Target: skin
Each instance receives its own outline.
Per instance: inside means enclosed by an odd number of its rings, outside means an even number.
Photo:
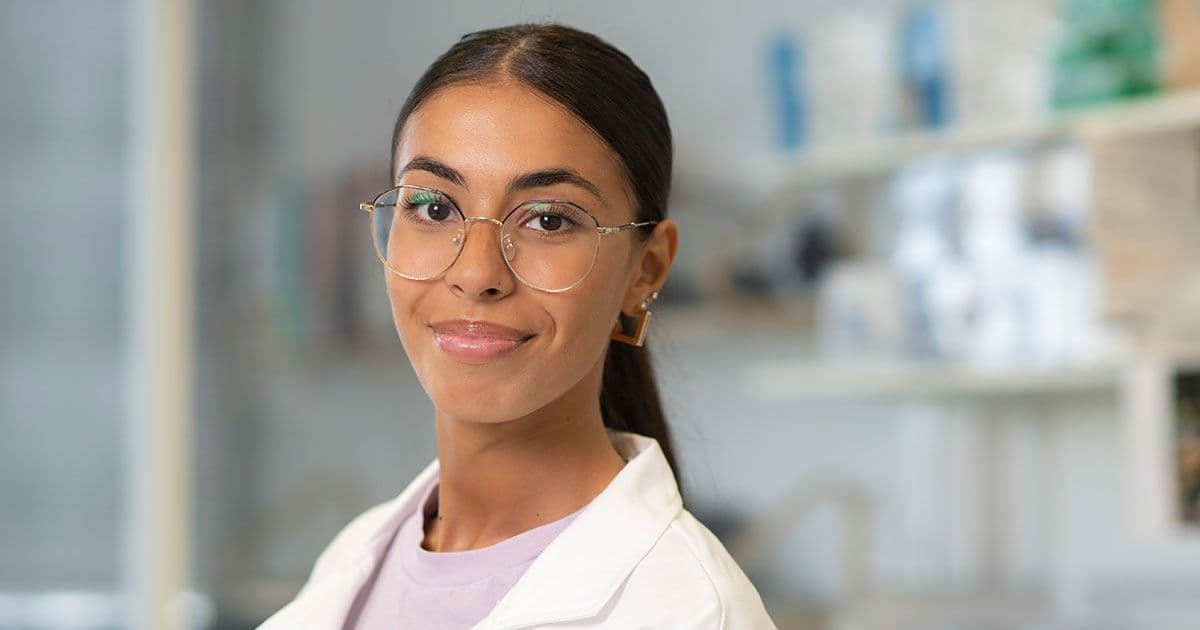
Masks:
[[[619,312],[639,315],[638,304],[664,284],[677,251],[678,223],[668,218],[657,224],[645,244],[628,231],[602,237],[595,267],[583,282],[565,293],[547,293],[523,285],[506,266],[497,243],[497,225],[472,221],[462,254],[449,270],[435,280],[415,281],[384,273],[396,329],[417,376],[434,405],[440,476],[438,516],[426,523],[423,548],[434,551],[461,551],[488,546],[577,511],[599,494],[626,464],[607,439],[599,405],[602,371],[611,331]],[[412,113],[402,132],[396,162],[400,171],[416,155],[432,157],[462,173],[465,187],[425,170],[410,170],[394,181],[434,187],[450,195],[467,216],[504,217],[508,210],[529,199],[550,197],[571,200],[592,212],[604,227],[636,221],[634,197],[617,154],[588,126],[549,97],[508,79],[495,84],[444,87]],[[430,322],[459,318],[491,321],[537,334],[514,353],[482,365],[461,364],[436,346]],[[506,184],[520,173],[552,167],[570,167],[598,186],[603,202],[583,187],[562,183],[506,194]]]

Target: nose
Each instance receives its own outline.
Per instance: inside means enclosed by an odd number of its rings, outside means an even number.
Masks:
[[[511,292],[515,284],[515,280],[498,247],[500,224],[498,220],[486,217],[469,217],[464,224],[462,237],[465,241],[457,258],[445,274],[445,279],[452,291],[470,298],[497,299]],[[475,223],[482,223],[479,227],[472,232]]]

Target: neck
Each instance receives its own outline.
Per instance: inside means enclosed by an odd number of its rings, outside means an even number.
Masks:
[[[625,464],[608,439],[599,408],[599,379],[603,365],[602,359],[592,373],[558,400],[528,416],[504,422],[470,422],[435,413],[439,463],[438,515],[426,525],[424,547],[436,551],[460,551],[488,546],[577,511],[601,492]]]

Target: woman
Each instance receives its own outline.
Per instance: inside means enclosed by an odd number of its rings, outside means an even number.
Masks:
[[[469,33],[431,65],[401,108],[391,144],[393,187],[361,207],[372,216],[372,239],[383,266],[397,332],[419,380],[434,404],[438,456],[400,495],[359,515],[324,549],[297,598],[265,622],[263,628],[774,628],[754,587],[717,539],[682,506],[672,450],[644,340],[654,301],[676,256],[678,225],[666,217],[673,147],[665,111],[647,76],[619,51],[591,34],[557,24],[524,24]]]

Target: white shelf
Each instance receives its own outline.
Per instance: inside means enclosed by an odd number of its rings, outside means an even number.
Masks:
[[[1200,128],[1200,88],[1123,101],[1060,115],[1059,124],[1067,133],[1085,140],[1101,140],[1125,138],[1159,133],[1195,131]]]
[[[1121,370],[1113,365],[1054,367],[1011,367],[988,369],[966,365],[907,362],[876,362],[799,358],[756,363],[743,372],[741,389],[755,399],[780,402],[789,401],[853,400],[908,398],[953,398],[1058,396],[1114,390],[1120,384]]]
[[[1105,140],[1157,133],[1200,129],[1200,89],[1191,89],[1051,114],[1041,119],[927,131],[910,132],[876,140],[815,147],[782,160],[778,188],[785,191],[882,174],[922,157],[994,148],[1014,147],[1058,139]]]
[[[1031,121],[1022,123],[1009,123],[958,129],[954,128],[916,132],[909,132],[867,142],[849,142],[816,147],[792,157],[785,157],[780,186],[786,188],[808,187],[841,180],[868,177],[884,173],[915,160],[940,154],[950,154],[983,149],[1025,145],[1053,138],[1057,130],[1054,125],[1046,122]]]
[[[921,398],[1045,397],[1114,391],[1121,384],[1124,368],[1117,358],[1082,365],[1040,366],[1009,365],[993,368],[972,364],[935,361],[835,358],[824,358],[818,354],[812,338],[812,323],[797,309],[746,300],[738,304],[714,303],[695,306],[665,306],[656,311],[653,324],[674,345],[711,348],[716,352],[737,346],[747,353],[764,352],[764,357],[751,360],[738,370],[738,389],[746,395],[760,401],[781,402]]]

